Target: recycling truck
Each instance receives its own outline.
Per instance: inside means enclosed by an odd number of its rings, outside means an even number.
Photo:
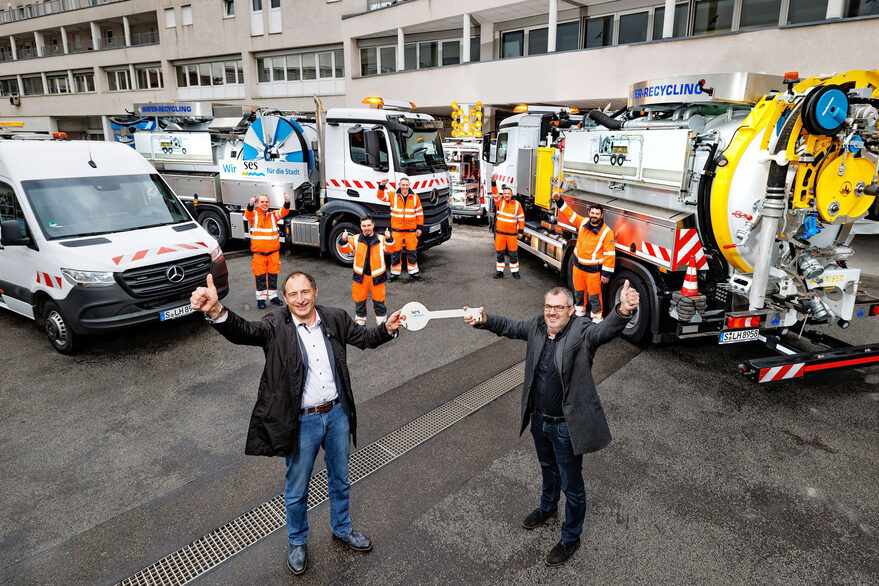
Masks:
[[[243,214],[249,201],[255,194],[266,193],[274,209],[283,206],[285,193],[291,196],[292,210],[278,228],[284,243],[316,248],[343,264],[351,264],[354,256],[340,250],[343,232],[357,233],[361,216],[372,215],[379,231],[390,225],[389,204],[376,198],[379,182],[387,177],[393,189],[401,177],[409,176],[411,188],[421,199],[425,221],[418,247],[427,249],[451,238],[450,178],[443,155],[440,131],[443,124],[429,115],[413,112],[411,103],[369,97],[365,100],[378,108],[339,108],[324,110],[318,99],[314,114],[303,115],[260,108],[216,106],[206,103],[136,104],[133,118],[113,120],[115,126],[127,127],[134,138],[133,146],[154,166],[182,200],[194,202],[198,221],[221,245],[232,239],[249,239],[249,226]]]
[[[485,155],[499,182],[510,184],[525,206],[526,220],[523,248],[570,278],[578,229],[560,219],[550,194],[557,188],[574,211],[585,217],[588,203],[600,203],[615,234],[616,267],[605,294],[605,309],[613,306],[626,279],[640,292],[641,305],[622,335],[631,342],[659,342],[711,335],[721,344],[758,340],[778,354],[741,363],[740,372],[758,382],[796,378],[811,372],[879,364],[879,343],[851,347],[817,326],[833,324],[846,329],[852,321],[879,316],[879,300],[861,290],[860,270],[849,265],[855,225],[875,224],[879,217],[877,163],[879,156],[879,71],[851,71],[806,79],[746,73],[718,74],[643,81],[631,86],[626,108],[611,114],[593,110],[579,126],[559,127],[558,115],[551,112],[524,113],[504,120],[496,131],[486,136]],[[785,333],[799,334],[820,348],[797,346]]]

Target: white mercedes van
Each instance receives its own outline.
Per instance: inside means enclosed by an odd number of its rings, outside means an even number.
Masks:
[[[188,301],[193,290],[204,283],[210,272],[222,298],[228,291],[228,277],[224,255],[215,240],[197,223],[156,171],[141,155],[126,145],[108,142],[0,140],[0,306],[35,320],[42,325],[54,349],[64,354],[73,353],[83,337],[147,322],[171,320],[192,313]]]

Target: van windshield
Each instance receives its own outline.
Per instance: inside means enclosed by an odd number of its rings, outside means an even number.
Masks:
[[[40,226],[47,239],[53,239],[95,235],[141,229],[178,223],[191,220],[184,207],[165,184],[155,175],[132,175],[128,176],[115,176],[22,181],[22,185]]]
[[[437,129],[413,129],[412,135],[408,137],[399,132],[393,132],[397,145],[400,163],[406,173],[412,175],[430,173],[447,170],[443,153],[441,137]]]

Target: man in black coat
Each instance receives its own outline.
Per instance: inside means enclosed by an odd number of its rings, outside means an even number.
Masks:
[[[351,438],[356,443],[356,411],[346,359],[347,344],[362,348],[374,348],[396,337],[400,322],[400,311],[393,313],[384,324],[369,328],[356,324],[343,309],[315,305],[318,289],[314,278],[306,273],[293,272],[286,279],[282,287],[287,307],[274,310],[259,321],[247,321],[221,305],[210,274],[206,285],[193,292],[191,302],[193,309],[204,312],[215,329],[234,344],[262,346],[266,360],[248,430],[245,453],[249,455],[281,456],[286,458],[285,506],[290,547],[287,558],[288,567],[295,574],[303,574],[307,565],[306,541],[308,533],[307,510],[308,487],[317,453],[324,446],[333,535],[347,546],[358,551],[370,551],[373,542],[359,532],[352,530],[348,507],[350,484],[348,470]]]
[[[541,469],[543,481],[539,507],[524,518],[523,525],[526,529],[534,529],[556,515],[561,490],[566,494],[566,509],[561,539],[546,556],[545,564],[553,566],[566,562],[578,548],[586,509],[586,497],[582,471],[582,454],[596,452],[610,443],[611,436],[591,372],[592,363],[597,348],[615,337],[623,330],[639,302],[639,295],[626,281],[620,295],[620,302],[605,320],[597,324],[583,317],[575,317],[574,297],[568,289],[560,287],[553,288],[544,296],[544,313],[526,321],[514,321],[504,317],[485,313],[481,307],[482,320],[465,317],[466,323],[504,337],[527,340],[525,375],[521,405],[522,420],[520,434],[530,425]]]

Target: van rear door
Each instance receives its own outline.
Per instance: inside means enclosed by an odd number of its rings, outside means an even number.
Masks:
[[[12,245],[4,247],[0,245],[0,305],[29,318],[35,318],[32,302],[34,285],[48,277],[52,285],[60,290],[61,284],[48,274],[44,277],[38,272],[40,265],[39,252],[26,245]],[[0,177],[0,221],[18,220],[23,235],[32,235],[18,198],[11,183]]]

